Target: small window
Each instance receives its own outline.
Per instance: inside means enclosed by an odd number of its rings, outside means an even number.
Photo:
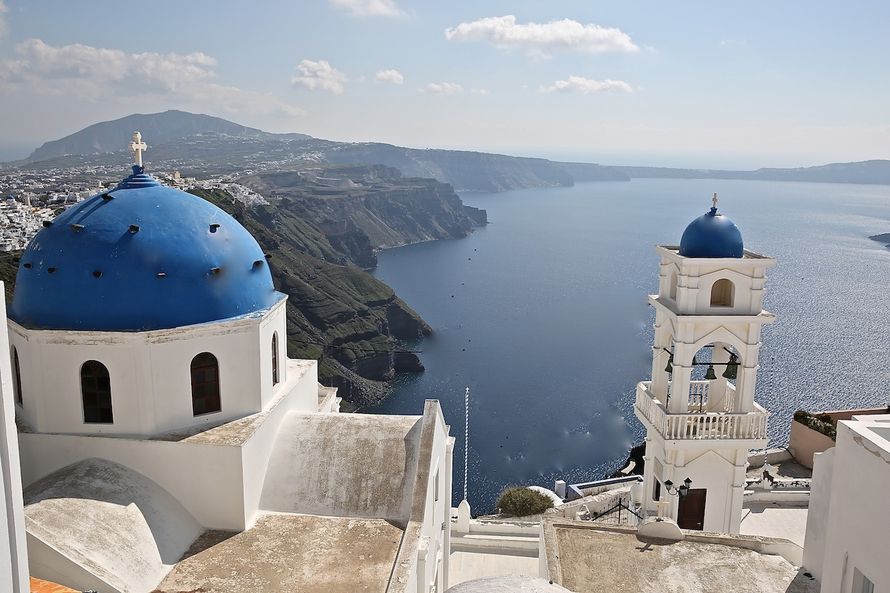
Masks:
[[[713,285],[711,291],[710,305],[713,307],[732,307],[734,298],[734,285],[729,279],[719,279]]]
[[[657,479],[654,480],[653,499],[655,502],[660,501],[661,489],[661,482]]]
[[[81,368],[81,385],[84,419],[84,423],[94,423],[109,424],[113,423],[113,416],[110,377],[108,370],[101,362],[91,360],[84,363]]]
[[[16,347],[13,347],[13,360],[14,382],[14,386],[16,402],[20,405],[23,405],[23,395],[21,377],[19,358]]]
[[[676,300],[677,296],[678,279],[676,272],[672,271],[670,276],[669,285],[669,291],[668,295],[671,300]]]
[[[190,365],[193,412],[195,416],[221,411],[219,376],[219,368],[217,358],[209,352],[203,352],[194,357]]]
[[[272,382],[273,386],[279,384],[279,366],[278,339],[277,332],[274,332],[272,338],[271,344],[272,352]]]

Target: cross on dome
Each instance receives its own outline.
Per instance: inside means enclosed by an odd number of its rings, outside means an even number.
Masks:
[[[142,153],[148,148],[147,144],[143,142],[140,131],[135,131],[133,135],[131,143],[129,144],[129,148],[134,154],[134,161],[135,165],[141,168],[143,165]]]
[[[712,201],[712,206],[715,210],[717,208],[718,198],[718,196],[716,192],[713,194]]]

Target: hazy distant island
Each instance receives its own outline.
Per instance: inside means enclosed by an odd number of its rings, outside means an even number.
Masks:
[[[890,232],[887,233],[884,233],[871,236],[869,238],[875,241],[885,244],[890,249]]]
[[[152,166],[161,169],[172,165],[181,167],[184,174],[218,174],[271,165],[281,167],[301,162],[336,164],[377,164],[396,168],[407,177],[427,177],[449,184],[459,191],[502,191],[525,188],[570,186],[577,182],[600,181],[626,181],[635,178],[728,179],[875,184],[890,184],[890,160],[874,160],[796,168],[764,168],[748,171],[600,165],[592,163],[574,163],[469,151],[407,148],[376,142],[348,143],[320,139],[299,133],[275,134],[244,126],[217,117],[172,110],[153,114],[134,114],[115,120],[94,124],[63,138],[44,143],[24,160],[8,163],[3,167],[50,168],[77,165],[104,165],[126,158],[120,139],[139,129],[151,142]]]

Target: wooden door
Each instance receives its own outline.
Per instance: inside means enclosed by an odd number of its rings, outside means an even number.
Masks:
[[[679,499],[678,516],[677,523],[680,528],[694,530],[703,530],[703,525],[705,512],[706,496],[706,489],[690,489],[687,494]]]

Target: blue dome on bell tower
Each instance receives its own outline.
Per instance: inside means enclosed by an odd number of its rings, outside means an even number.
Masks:
[[[27,328],[108,331],[140,331],[165,329],[232,318],[268,309],[285,296],[275,291],[269,267],[260,247],[251,234],[228,213],[200,197],[161,184],[141,168],[141,149],[132,173],[113,189],[93,196],[64,211],[33,238],[20,259],[10,317]]]
[[[714,204],[709,211],[691,222],[684,231],[681,238],[679,252],[681,256],[692,258],[742,258],[744,254],[744,246],[741,232],[734,222],[717,210],[717,197],[714,193]]]

